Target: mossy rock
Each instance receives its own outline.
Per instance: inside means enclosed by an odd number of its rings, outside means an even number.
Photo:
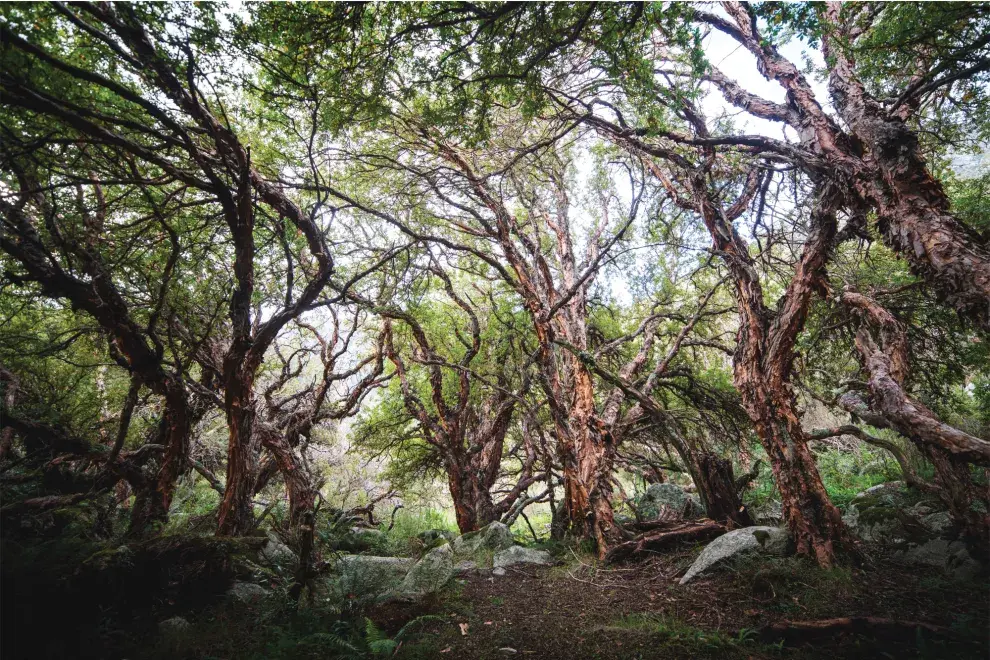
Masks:
[[[932,508],[940,505],[923,494],[909,490],[900,482],[891,482],[873,487],[857,495],[848,505],[843,520],[862,540],[882,546],[901,547],[906,543],[923,543],[936,537],[950,528],[946,526],[925,525],[924,520],[931,517]]]

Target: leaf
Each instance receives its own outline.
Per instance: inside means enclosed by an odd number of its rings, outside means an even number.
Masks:
[[[465,623],[460,623],[459,625],[462,636],[467,636],[468,634],[469,624]]]

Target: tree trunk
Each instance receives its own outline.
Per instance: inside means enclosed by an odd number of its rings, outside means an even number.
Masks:
[[[577,356],[567,353],[571,362],[574,396],[573,403],[568,411],[570,415],[565,433],[568,440],[562,453],[565,501],[571,526],[584,537],[594,541],[600,558],[604,558],[610,547],[623,538],[615,522],[611,501],[612,487],[611,480],[616,451],[611,435],[604,430],[594,414],[595,406],[593,384],[590,372]]]
[[[456,521],[461,534],[477,530],[497,520],[498,516],[491,495],[492,482],[487,479],[488,475],[470,463],[466,467],[451,459],[446,466],[449,490],[454,504]],[[482,452],[472,455],[477,458]]]
[[[776,391],[762,378],[747,379],[745,368],[740,365],[736,369],[743,401],[769,459],[777,488],[780,493],[784,518],[796,544],[798,554],[813,555],[821,566],[826,567],[833,565],[838,545],[849,545],[851,538],[838,509],[831,503],[808,445],[808,437],[801,426],[792,395],[781,387]]]
[[[794,356],[794,347],[805,322],[816,282],[823,272],[835,238],[836,221],[833,209],[821,199],[816,202],[811,219],[811,231],[787,288],[774,313],[767,308],[762,287],[745,242],[728,222],[720,203],[709,188],[704,173],[697,173],[692,184],[697,207],[733,276],[739,316],[737,347],[733,358],[734,382],[769,459],[782,502],[783,514],[800,554],[813,555],[821,567],[832,566],[839,546],[851,546],[852,539],[837,508],[830,502],[808,444],[809,438],[802,428],[789,382]]]
[[[269,449],[277,462],[285,484],[289,500],[289,523],[292,528],[299,554],[299,565],[290,594],[294,598],[298,598],[302,590],[314,578],[315,508],[317,491],[313,486],[310,476],[286,438],[275,429],[263,427],[258,429],[265,447]]]
[[[739,498],[736,488],[731,461],[706,452],[698,452],[694,457],[693,477],[698,489],[698,493],[707,512],[708,517],[718,522],[737,527],[747,527],[755,524],[748,511]]]
[[[934,466],[939,499],[946,505],[954,521],[960,526],[962,534],[968,545],[975,550],[975,555],[985,563],[990,559],[990,514],[987,510],[987,504],[990,500],[990,487],[983,486],[982,490],[973,482],[969,465],[964,461],[939,448],[924,444],[922,449],[928,459]]]
[[[219,510],[217,536],[242,536],[250,532],[254,525],[253,507],[252,502],[257,479],[258,443],[255,432],[256,413],[253,387],[254,371],[242,371],[238,353],[232,350],[225,360],[225,406],[229,435],[227,469],[224,497]]]
[[[943,187],[931,174],[920,148],[917,134],[907,123],[908,105],[902,105],[903,114],[891,113],[872,98],[856,74],[854,60],[844,45],[834,43],[835,36],[826,34],[823,38],[824,54],[834,60],[829,77],[829,88],[837,110],[859,143],[867,149],[868,157],[857,154],[842,154],[842,160],[857,165],[852,181],[860,196],[875,208],[880,230],[886,244],[903,258],[961,313],[990,329],[990,251],[950,212],[950,203]],[[828,18],[837,27],[844,25],[839,3],[824,7]],[[851,143],[831,141],[832,148]]]
[[[479,529],[474,503],[474,499],[471,495],[471,488],[460,466],[455,461],[448,461],[446,467],[449,490],[454,505],[456,521],[459,531],[463,534]]]

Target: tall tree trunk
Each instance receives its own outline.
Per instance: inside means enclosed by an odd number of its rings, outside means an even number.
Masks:
[[[594,540],[600,557],[604,557],[610,547],[621,539],[621,534],[615,522],[611,501],[612,487],[611,481],[616,452],[616,448],[611,436],[596,418],[593,383],[590,371],[575,355],[568,353],[567,357],[571,362],[571,375],[574,395],[564,435],[567,439],[562,452],[565,500],[571,525],[585,537]]]
[[[225,361],[225,406],[229,436],[228,441],[227,470],[224,496],[219,510],[217,534],[223,536],[238,536],[246,534],[253,528],[254,520],[252,501],[257,480],[257,470],[259,443],[255,432],[256,412],[253,387],[254,371],[243,372],[236,353],[232,351]]]
[[[275,429],[266,427],[257,429],[264,444],[273,454],[283,476],[289,500],[289,523],[292,528],[299,554],[299,564],[291,594],[294,598],[298,598],[303,587],[307,586],[314,576],[315,553],[315,506],[317,492],[307,471],[285,436]],[[254,481],[250,481],[249,486],[253,486]]]
[[[836,222],[834,211],[820,193],[811,217],[811,231],[787,288],[774,313],[766,307],[762,288],[746,243],[730,225],[720,203],[709,188],[704,172],[696,172],[692,184],[697,207],[734,278],[740,325],[733,363],[735,385],[769,459],[782,503],[784,517],[796,544],[798,553],[812,555],[822,567],[833,565],[839,546],[851,547],[852,537],[842,521],[840,511],[830,502],[808,444],[809,438],[802,428],[789,381],[797,338],[803,328],[817,281],[822,275],[835,238]]]
[[[445,465],[448,481],[449,492],[452,499],[455,511],[455,518],[459,531],[463,534],[479,529],[471,485],[463,469],[456,460],[447,460]]]
[[[850,537],[838,510],[829,499],[808,444],[809,438],[801,426],[793,396],[786,388],[774,385],[750,370],[749,365],[739,364],[736,368],[736,381],[742,395],[742,399],[770,461],[776,485],[780,493],[784,517],[795,541],[798,553],[813,555],[821,566],[832,566],[839,545],[848,544]]]

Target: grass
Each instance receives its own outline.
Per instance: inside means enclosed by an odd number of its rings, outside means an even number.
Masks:
[[[620,630],[649,635],[652,643],[662,643],[666,649],[686,654],[682,657],[690,657],[696,654],[708,654],[716,651],[719,657],[734,656],[745,657],[746,652],[756,650],[755,631],[744,629],[733,635],[720,631],[704,630],[693,626],[677,618],[649,613],[635,613],[614,620],[602,630]]]
[[[853,571],[843,565],[824,570],[805,558],[795,557],[778,558],[760,555],[756,556],[743,556],[725,568],[743,576],[742,583],[748,584],[753,596],[762,602],[767,609],[804,618],[814,618],[820,616],[828,616],[834,603],[848,598],[855,590]]]

